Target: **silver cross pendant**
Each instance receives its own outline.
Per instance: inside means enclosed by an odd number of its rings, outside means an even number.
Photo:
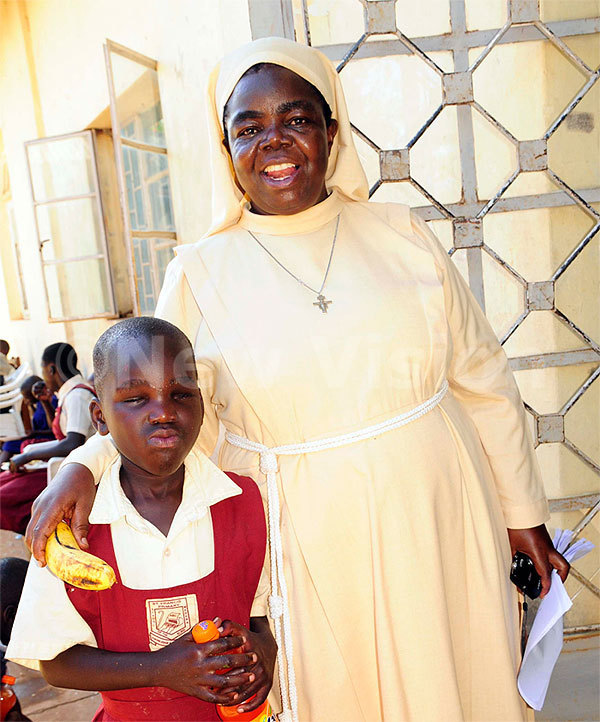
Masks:
[[[317,297],[317,302],[314,302],[313,305],[318,307],[323,313],[328,313],[328,306],[333,302],[325,299],[324,295],[320,294]]]

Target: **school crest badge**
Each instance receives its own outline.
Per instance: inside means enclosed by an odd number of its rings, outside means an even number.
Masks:
[[[194,593],[182,596],[157,599],[146,599],[147,626],[148,630],[150,651],[155,651],[169,644],[191,629],[199,620],[197,599]]]

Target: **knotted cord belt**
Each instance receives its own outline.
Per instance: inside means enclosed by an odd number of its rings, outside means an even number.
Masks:
[[[340,447],[376,437],[380,434],[405,425],[423,416],[438,405],[448,391],[448,382],[444,380],[440,389],[436,394],[411,410],[382,422],[350,433],[309,442],[271,447],[250,440],[227,430],[224,437],[231,445],[260,454],[260,471],[266,476],[271,577],[271,594],[269,598],[269,611],[274,623],[275,635],[278,648],[277,656],[280,689],[283,711],[279,716],[280,722],[298,722],[296,681],[293,660],[293,647],[287,589],[283,567],[283,555],[280,525],[280,500],[277,486],[278,456],[300,455]]]

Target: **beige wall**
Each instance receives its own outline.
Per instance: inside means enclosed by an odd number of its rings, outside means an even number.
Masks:
[[[209,224],[210,184],[206,161],[206,141],[204,113],[204,87],[209,70],[224,53],[250,38],[247,0],[220,0],[214,3],[195,0],[126,0],[103,0],[102,4],[91,0],[11,0],[0,2],[0,119],[23,258],[31,314],[29,320],[12,320],[6,293],[0,293],[0,336],[9,339],[14,351],[36,366],[44,345],[59,340],[69,340],[82,355],[84,371],[90,370],[90,352],[95,340],[109,322],[96,320],[49,324],[23,143],[36,138],[74,132],[86,128],[109,104],[103,47],[106,38],[156,59],[168,147],[175,220],[179,241],[188,242],[197,239]],[[0,240],[3,250],[9,246],[8,231],[0,221]]]

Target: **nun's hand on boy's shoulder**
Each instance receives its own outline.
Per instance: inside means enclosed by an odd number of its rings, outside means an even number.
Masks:
[[[253,652],[245,653],[228,653],[244,644],[241,636],[230,636],[199,644],[194,641],[192,633],[188,632],[172,643],[153,653],[156,657],[152,686],[163,686],[198,698],[210,703],[233,706],[241,694],[255,679],[255,673],[250,669],[257,660],[257,654]],[[224,675],[218,672],[225,669],[229,670]]]
[[[241,625],[228,620],[224,621],[220,629],[221,638],[230,638],[232,634],[237,638],[241,637],[245,640],[241,646],[242,651],[247,653],[254,652],[257,657],[256,662],[246,667],[247,671],[255,674],[255,679],[247,684],[239,691],[238,712],[247,712],[255,709],[263,703],[271,689],[277,652],[277,646],[272,634],[266,617],[252,617],[250,621],[250,631]],[[244,700],[248,700],[255,695],[253,699],[244,704]]]

